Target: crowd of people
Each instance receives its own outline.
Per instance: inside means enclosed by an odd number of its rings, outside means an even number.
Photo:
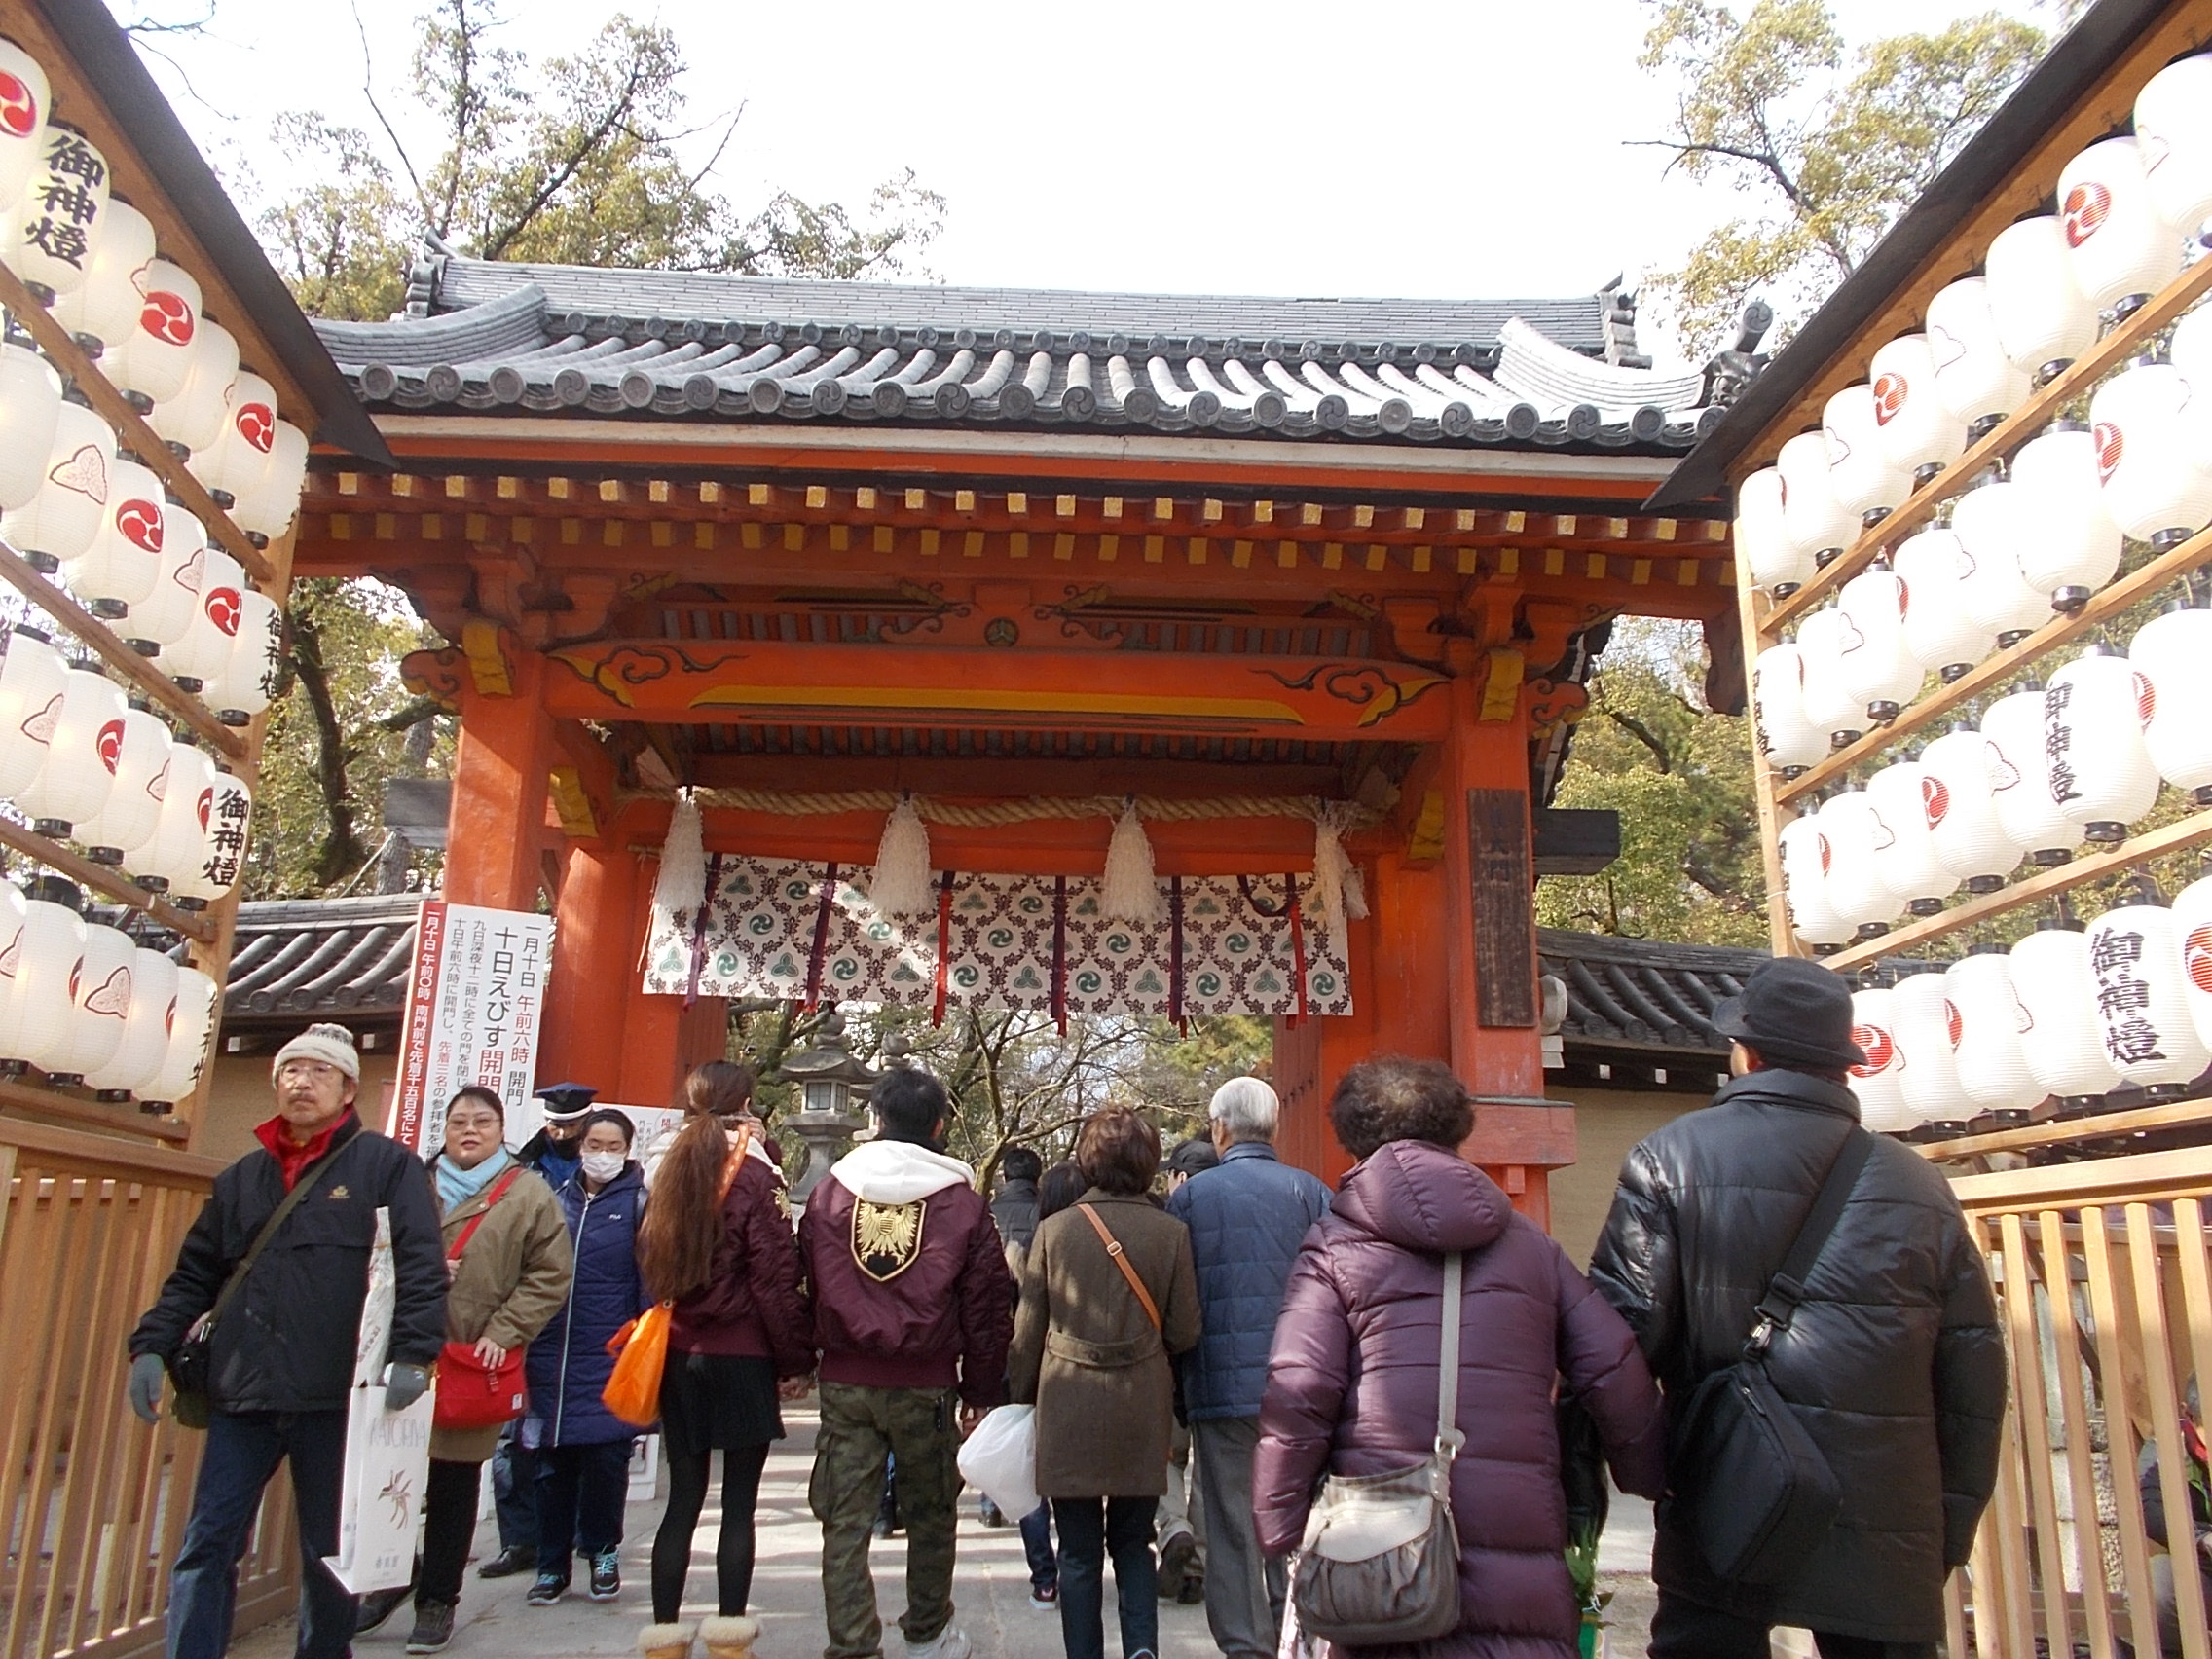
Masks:
[[[821,1527],[827,1659],[878,1659],[885,1640],[868,1561],[890,1481],[906,1542],[903,1650],[913,1659],[966,1659],[954,1603],[961,1443],[994,1406],[1033,1407],[1035,1511],[993,1519],[1019,1526],[1035,1607],[1055,1612],[1067,1659],[1103,1659],[1109,1570],[1123,1659],[1158,1654],[1160,1599],[1201,1600],[1218,1650],[1240,1659],[1320,1650],[1305,1569],[1341,1537],[1342,1490],[1436,1458],[1452,1610],[1422,1641],[1336,1645],[1396,1659],[1562,1659],[1576,1652],[1583,1610],[1567,1570],[1569,1487],[1600,1479],[1658,1500],[1653,1659],[1764,1657],[1774,1625],[1809,1627],[1825,1659],[1932,1659],[1942,1633],[1941,1584],[1964,1560],[1995,1479],[2007,1378],[1988,1278],[1946,1182],[1915,1154],[1858,1127],[1849,994],[1825,969],[1785,959],[1763,967],[1714,1019],[1736,1043],[1734,1082],[1633,1151],[1588,1277],[1461,1151],[1475,1125],[1467,1089],[1441,1062],[1378,1057],[1346,1071],[1329,1115],[1353,1166],[1335,1190],[1275,1157],[1278,1099],[1263,1080],[1235,1078],[1211,1098],[1206,1134],[1167,1153],[1144,1114],[1111,1105],[1086,1117],[1064,1164],[1014,1148],[988,1202],[971,1166],[945,1152],[947,1094],[922,1070],[894,1068],[873,1088],[870,1130],[809,1194],[797,1224],[747,1067],[715,1060],[690,1074],[684,1124],[647,1182],[624,1114],[553,1099],[546,1136],[510,1155],[497,1096],[462,1089],[427,1166],[357,1120],[358,1056],[343,1028],[316,1025],[279,1051],[261,1147],[225,1172],[131,1344],[131,1404],[153,1421],[181,1348],[205,1334],[209,1442],[171,1583],[169,1659],[216,1659],[228,1642],[235,1573],[268,1476],[290,1462],[305,1568],[298,1653],[330,1659],[411,1598],[415,1655],[449,1642],[486,1459],[502,1464],[501,1548],[480,1572],[535,1571],[533,1606],[567,1597],[580,1556],[593,1599],[614,1599],[633,1425],[606,1409],[610,1338],[654,1305],[670,1310],[658,1407],[669,1497],[653,1545],[645,1659],[749,1659],[758,1482],[792,1401],[819,1399],[809,1507]],[[437,1430],[415,1583],[354,1602],[320,1563],[336,1550],[345,1411],[375,1210],[387,1209],[398,1285],[386,1395],[394,1408],[421,1398],[434,1364],[522,1367],[529,1406],[510,1427]],[[1715,1567],[1709,1456],[1715,1386],[1753,1363],[1834,1484],[1830,1514],[1757,1570]],[[692,1546],[718,1452],[722,1459],[714,1617],[683,1619]]]

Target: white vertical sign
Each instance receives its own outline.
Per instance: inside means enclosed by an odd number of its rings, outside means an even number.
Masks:
[[[457,1089],[473,1085],[489,1088],[505,1102],[510,1124],[532,1094],[550,962],[553,922],[549,916],[427,900],[422,908],[408,996],[400,1064],[388,1133],[421,1153],[441,1144],[445,1106]]]

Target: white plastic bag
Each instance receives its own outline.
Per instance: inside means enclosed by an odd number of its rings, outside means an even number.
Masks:
[[[1042,1500],[1036,1489],[1035,1407],[1028,1405],[1005,1405],[989,1411],[960,1448],[956,1462],[964,1481],[980,1489],[1009,1520],[1017,1520],[1032,1513]]]

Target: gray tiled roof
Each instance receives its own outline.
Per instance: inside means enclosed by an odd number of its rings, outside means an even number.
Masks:
[[[1686,945],[1554,929],[1538,929],[1538,950],[1543,972],[1558,976],[1567,986],[1567,1011],[1561,1034],[1567,1045],[1606,1050],[1652,1050],[1676,1052],[1724,1062],[1731,1044],[1711,1025],[1711,1014],[1719,1001],[1740,991],[1744,977],[1769,957],[1767,952],[1745,948]]]
[[[251,902],[240,903],[233,955],[223,999],[227,1026],[382,1016],[396,1019],[403,1007],[422,894],[303,901]]]
[[[318,322],[317,330],[364,402],[387,408],[738,419],[841,419],[1253,435],[1682,452],[1720,413],[1707,406],[1703,370],[1635,367],[1632,305],[1620,294],[1502,302],[1168,296],[840,282],[474,261],[431,250],[416,268],[406,314],[385,323]]]

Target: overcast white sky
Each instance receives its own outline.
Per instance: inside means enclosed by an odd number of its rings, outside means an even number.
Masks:
[[[827,0],[760,9],[715,0],[646,0],[629,10],[666,21],[683,41],[699,114],[746,105],[717,179],[743,205],[778,188],[858,203],[877,180],[907,166],[949,200],[948,225],[929,263],[950,282],[1187,292],[1495,297],[1588,292],[1619,273],[1662,268],[1733,206],[1726,191],[1661,179],[1664,153],[1623,146],[1662,130],[1672,94],[1635,65],[1649,8],[1638,0],[1384,0],[1321,6],[1307,0]],[[360,45],[348,0],[220,0],[204,38],[162,41],[152,69],[218,167],[234,146],[275,186],[287,165],[259,141],[271,112],[304,106],[368,128]],[[581,44],[612,9],[587,0],[508,0],[508,43],[537,57]],[[1835,0],[1845,30],[1857,39],[1938,25],[1990,4],[2034,16],[2034,0]],[[362,6],[380,96],[392,111],[415,35],[411,0],[369,0]],[[192,0],[117,0],[121,12],[173,17]]]

